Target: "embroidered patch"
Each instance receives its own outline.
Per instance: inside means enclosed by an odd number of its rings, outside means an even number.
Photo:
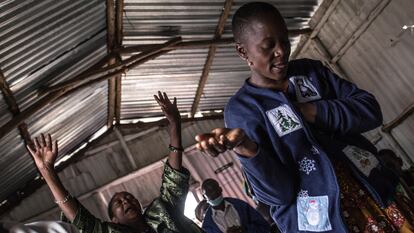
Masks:
[[[371,153],[369,152],[354,146],[348,146],[343,149],[344,154],[352,161],[352,162],[358,169],[361,172],[366,176],[370,176],[369,175],[374,168],[378,166],[379,162],[377,158]]]
[[[329,216],[329,201],[328,196],[319,196],[311,197],[313,196],[303,197],[298,197],[297,200],[298,224],[298,230],[303,231],[320,232],[332,230],[332,227],[330,223]]]
[[[299,171],[305,172],[308,175],[313,171],[317,170],[316,169],[315,162],[316,164],[315,160],[309,159],[306,157],[304,157],[299,163]]]
[[[285,104],[275,108],[267,111],[266,114],[273,126],[279,136],[280,137],[302,128],[301,124],[298,118],[294,113],[290,107]]]
[[[307,76],[294,76],[290,78],[290,81],[294,84],[297,100],[300,103],[304,103],[315,100],[320,99],[321,99],[320,95],[317,90]]]

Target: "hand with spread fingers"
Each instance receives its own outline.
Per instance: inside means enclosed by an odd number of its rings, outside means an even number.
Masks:
[[[57,158],[58,152],[58,145],[57,140],[53,141],[51,135],[47,133],[47,139],[43,133],[41,136],[34,139],[31,144],[35,146],[26,146],[32,156],[39,171],[43,177],[51,192],[55,200],[55,203],[58,204],[61,209],[67,218],[72,222],[75,218],[76,214],[78,210],[78,205],[77,201],[73,198],[65,188],[62,183],[54,168],[54,165]]]
[[[43,133],[41,136],[34,139],[32,143],[34,145],[34,149],[27,145],[27,148],[32,156],[34,160],[37,167],[41,173],[46,169],[54,169],[54,164],[56,160],[58,154],[58,150],[57,141],[52,142],[52,139],[50,134],[47,135],[46,139]]]
[[[183,150],[181,132],[181,117],[177,105],[177,100],[174,96],[173,102],[171,102],[168,96],[165,92],[162,93],[158,90],[158,95],[154,95],[155,99],[161,108],[167,119],[169,123],[169,131],[170,143],[169,148],[170,152],[168,158],[168,162],[171,167],[177,170],[181,170],[182,160],[182,154]]]
[[[181,119],[181,118],[177,105],[177,99],[174,97],[172,104],[168,96],[165,92],[161,93],[162,92],[158,91],[158,96],[154,94],[154,97],[157,102],[161,108],[166,117],[170,124],[179,124]]]
[[[243,156],[248,157],[253,157],[257,152],[257,144],[250,139],[244,132],[242,129],[238,128],[233,129],[225,128],[216,128],[209,133],[197,135],[195,138],[197,142],[196,146],[200,151],[204,152],[209,155],[215,157],[221,153],[232,149],[237,153]]]

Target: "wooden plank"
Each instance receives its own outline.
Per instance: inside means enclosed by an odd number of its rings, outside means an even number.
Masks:
[[[115,9],[114,0],[106,0],[106,13],[107,35],[107,53],[111,55],[116,43],[115,26]],[[115,85],[116,81],[114,76],[113,78],[108,79],[108,102],[107,123],[107,127],[110,128],[113,126],[113,122],[115,114],[115,95],[116,89]],[[116,64],[116,59],[112,56],[108,62],[108,66]]]
[[[19,114],[20,110],[18,106],[14,96],[11,90],[6,81],[2,71],[0,69],[0,88],[4,98],[13,117]],[[25,144],[26,145],[32,145],[31,141],[31,137],[28,131],[27,123],[23,122],[18,125],[18,129],[21,137]]]
[[[206,83],[208,78],[208,75],[212,65],[216,51],[216,45],[210,45],[210,46],[206,61],[204,65],[202,73],[199,82],[194,100],[191,110],[191,116],[194,116],[198,108],[199,103]],[[218,24],[215,31],[214,39],[218,39],[221,38],[222,32],[223,34],[225,24],[229,15],[233,2],[233,0],[225,0],[224,6],[218,22]]]
[[[414,113],[414,103],[412,103],[412,104],[405,108],[395,119],[384,125],[383,126],[381,129],[383,132],[389,133],[395,128],[403,122],[410,116]]]
[[[49,93],[62,90],[66,90],[67,91],[76,88],[76,87],[94,80],[98,76],[103,76],[112,73],[119,73],[116,71],[122,71],[121,74],[127,71],[129,65],[138,61],[142,60],[155,54],[161,51],[170,51],[174,49],[164,49],[175,44],[181,41],[181,37],[176,37],[150,50],[145,51],[136,55],[134,55],[129,58],[124,60],[118,64],[111,65],[106,67],[85,72],[69,80],[48,88]]]
[[[75,86],[71,86],[54,91],[47,94],[42,98],[38,101],[17,115],[12,119],[0,128],[0,139],[11,131],[28,118],[47,105],[63,96],[84,88],[94,84],[108,79],[120,74],[127,72],[128,70],[168,52],[168,50],[164,51],[161,49],[164,47],[161,47],[156,50],[152,51],[148,51],[143,55],[138,60],[130,61],[129,65],[123,66],[121,67],[123,68],[91,80],[89,78],[88,82],[80,82],[82,83]],[[163,46],[167,47],[175,44],[181,41],[181,37],[177,37],[163,44]]]
[[[167,50],[174,49],[189,49],[208,48],[212,45],[219,45],[234,44],[234,37],[228,38],[220,38],[208,40],[195,40],[185,41],[181,42],[174,46],[168,48],[164,48]],[[140,52],[147,50],[152,49],[160,44],[146,44],[144,45],[134,45],[125,47],[121,47],[118,52],[121,54],[128,54]],[[304,28],[302,29],[295,29],[289,30],[289,36],[292,37],[305,34],[309,34],[313,31],[309,28]]]
[[[115,25],[115,42],[114,49],[116,52],[120,48],[122,44],[123,34],[123,18],[124,4],[124,0],[117,0],[116,3]],[[122,75],[119,75],[115,77],[115,110],[115,116],[116,124],[120,124],[120,120],[121,118],[120,114],[121,112],[122,88]],[[121,61],[119,54],[117,54],[117,62]]]

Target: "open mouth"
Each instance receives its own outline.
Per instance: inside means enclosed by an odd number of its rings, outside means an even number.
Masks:
[[[272,72],[273,71],[280,72],[284,70],[286,67],[287,69],[287,63],[283,62],[284,63],[273,63],[271,67]]]
[[[135,213],[136,212],[134,208],[130,207],[127,207],[124,212],[125,212],[125,214],[131,213]]]

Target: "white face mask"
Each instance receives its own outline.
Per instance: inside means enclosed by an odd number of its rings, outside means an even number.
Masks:
[[[209,204],[210,205],[214,207],[215,206],[216,206],[220,205],[223,201],[223,196],[221,195],[215,199],[211,200],[207,200],[207,201]]]

